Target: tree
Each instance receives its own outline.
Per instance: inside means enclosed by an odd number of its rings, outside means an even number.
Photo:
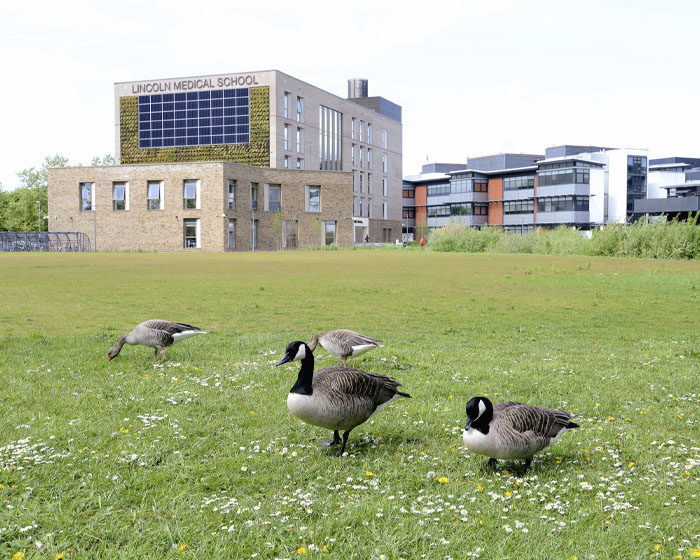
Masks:
[[[8,192],[0,189],[0,231],[36,231],[40,222],[42,231],[47,231],[47,225],[43,217],[48,212],[47,195],[47,183],[48,169],[54,167],[67,167],[68,159],[59,155],[46,157],[39,169],[33,167],[23,170],[18,173],[20,185],[17,189]],[[41,208],[41,217],[38,215]]]
[[[110,166],[116,164],[115,157],[110,154],[106,154],[102,159],[97,156],[93,157],[91,163],[92,166]]]

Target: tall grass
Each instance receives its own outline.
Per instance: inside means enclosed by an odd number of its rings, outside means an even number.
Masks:
[[[698,217],[694,216],[682,221],[661,219],[648,223],[640,220],[633,224],[612,224],[592,230],[590,238],[585,238],[581,231],[573,227],[561,226],[548,230],[539,228],[525,235],[507,232],[488,227],[477,229],[456,222],[430,231],[429,240],[432,250],[440,252],[467,252],[530,253],[535,254],[564,255],[612,256],[663,259],[696,259],[700,257],[700,230],[697,224]]]

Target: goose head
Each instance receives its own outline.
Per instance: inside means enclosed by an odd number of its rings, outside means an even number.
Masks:
[[[283,357],[274,365],[279,366],[285,363],[294,361],[303,360],[308,356],[312,355],[312,351],[307,344],[301,341],[296,341],[289,344],[286,349]]]
[[[465,430],[468,430],[472,427],[479,428],[482,432],[484,427],[488,432],[488,427],[493,415],[493,406],[490,400],[485,397],[473,397],[467,402],[466,406],[467,422]]]
[[[117,341],[114,346],[109,349],[107,357],[107,361],[109,361],[118,355],[126,341],[127,336],[122,334]]]

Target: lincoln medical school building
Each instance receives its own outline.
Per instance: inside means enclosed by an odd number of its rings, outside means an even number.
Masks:
[[[427,229],[441,226],[454,221],[477,227],[488,225],[519,233],[525,233],[537,227],[549,228],[564,225],[586,230],[609,223],[622,223],[636,214],[635,201],[647,198],[649,164],[646,150],[565,145],[549,148],[542,154],[502,154],[467,159],[467,164],[425,164],[422,174],[405,177],[403,187],[403,232],[409,238],[427,235]]]
[[[367,80],[349,80],[347,99],[337,96],[278,71],[270,71],[120,83],[115,84],[115,140],[118,166],[57,168],[49,171],[49,231],[78,231],[87,234],[100,250],[188,250],[231,251],[307,247],[335,243],[348,246],[368,238],[373,242],[392,241],[401,233],[402,191],[402,138],[401,107],[381,97],[368,97]]]

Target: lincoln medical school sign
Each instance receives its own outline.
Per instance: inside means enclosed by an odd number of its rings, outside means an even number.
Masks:
[[[143,94],[173,92],[180,92],[192,90],[252,86],[259,85],[256,75],[237,75],[235,76],[225,76],[213,78],[201,78],[152,82],[132,84],[132,94]]]

